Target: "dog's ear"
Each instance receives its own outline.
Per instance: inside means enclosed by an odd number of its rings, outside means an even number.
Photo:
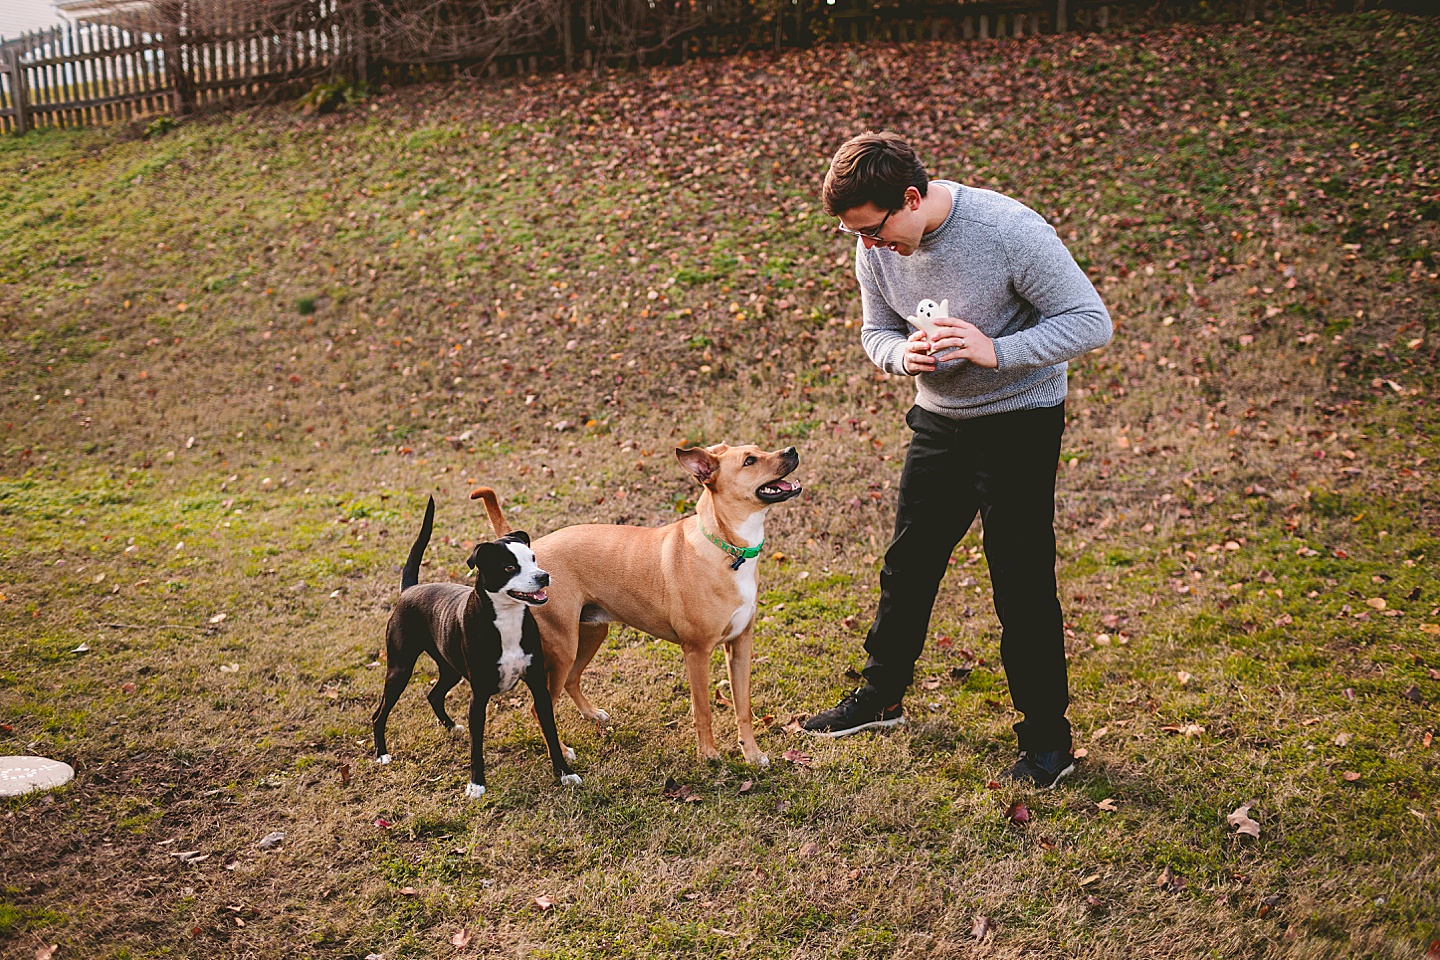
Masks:
[[[697,448],[676,448],[675,453],[680,463],[694,476],[703,483],[709,483],[713,478],[719,467],[719,461],[708,449],[696,447]]]
[[[478,568],[479,562],[479,555],[486,542],[482,541],[474,546],[466,562],[468,567],[472,569]]]
[[[531,539],[527,532],[523,531],[512,531],[501,539],[506,540],[517,541],[527,546],[531,545]]]

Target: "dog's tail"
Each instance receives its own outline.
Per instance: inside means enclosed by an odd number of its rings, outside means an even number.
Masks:
[[[471,499],[480,499],[484,501],[484,505],[497,538],[503,537],[512,532],[512,528],[505,519],[501,511],[497,495],[490,487],[478,487],[470,495]]]
[[[402,573],[401,592],[418,584],[421,563],[432,532],[435,503],[430,496],[420,532],[411,549]]]

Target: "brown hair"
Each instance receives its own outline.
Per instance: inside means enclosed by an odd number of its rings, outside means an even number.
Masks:
[[[867,131],[847,141],[835,154],[824,182],[823,201],[826,214],[836,216],[868,202],[884,210],[896,210],[903,206],[906,188],[914,186],[922,198],[926,196],[929,180],[927,171],[908,144],[896,133]]]

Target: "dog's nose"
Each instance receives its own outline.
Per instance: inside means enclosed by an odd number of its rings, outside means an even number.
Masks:
[[[550,585],[550,575],[546,572],[541,571],[538,575],[537,580],[540,586],[544,587]]]
[[[787,459],[794,459],[798,461],[798,452],[793,445],[781,452]]]

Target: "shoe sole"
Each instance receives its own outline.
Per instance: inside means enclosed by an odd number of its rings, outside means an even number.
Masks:
[[[808,730],[804,731],[813,736],[828,738],[837,738],[861,732],[867,730],[885,728],[905,724],[905,715],[888,720],[879,720],[836,731],[828,731]]]
[[[1072,763],[1059,772],[1051,783],[1047,786],[1040,789],[1052,790],[1057,786],[1060,780],[1074,772],[1076,764]]]

